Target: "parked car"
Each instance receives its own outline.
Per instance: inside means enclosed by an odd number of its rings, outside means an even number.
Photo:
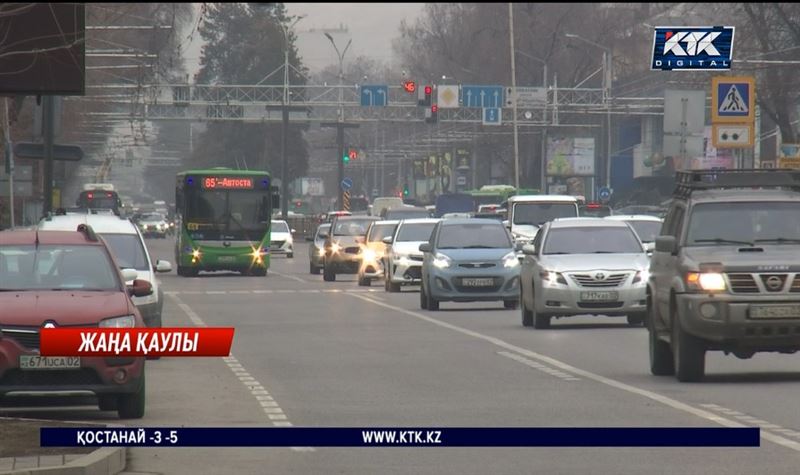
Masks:
[[[162,327],[162,311],[164,300],[164,295],[160,280],[156,278],[156,273],[167,273],[172,271],[172,264],[168,261],[159,259],[154,262],[141,234],[135,225],[128,220],[111,214],[68,214],[61,216],[54,216],[45,218],[38,224],[38,229],[44,231],[74,231],[80,225],[88,225],[105,241],[122,269],[134,269],[138,273],[136,278],[149,282],[152,288],[152,292],[145,296],[133,296],[132,300],[139,310],[147,327]],[[132,279],[128,279],[125,285],[132,285]]]
[[[606,218],[606,219],[623,221],[629,223],[642,241],[648,253],[653,253],[655,246],[655,239],[659,234],[663,224],[663,219],[650,215],[613,215]]]
[[[362,247],[362,261],[359,269],[358,278],[358,284],[361,286],[370,286],[372,281],[383,277],[384,273],[384,268],[383,261],[387,249],[387,245],[383,240],[387,237],[391,237],[394,233],[399,221],[393,220],[373,221],[368,228],[365,241]]]
[[[275,255],[283,254],[288,258],[294,258],[293,247],[293,234],[296,230],[290,230],[288,223],[282,220],[271,220],[271,231],[270,254]]]
[[[318,275],[320,272],[323,266],[325,251],[325,241],[330,228],[330,223],[326,223],[319,225],[314,235],[307,238],[309,245],[309,270],[310,274]]]
[[[81,225],[78,231],[3,231],[0,235],[0,306],[3,310],[0,333],[0,397],[53,394],[58,396],[89,393],[97,395],[100,410],[116,410],[121,419],[137,419],[145,414],[145,357],[110,358],[100,357],[43,357],[39,355],[40,329],[44,326],[119,328],[144,327],[144,320],[129,296],[144,297],[152,293],[150,282],[138,279],[136,270],[127,268],[122,270],[104,241],[89,226]],[[125,281],[133,281],[132,286],[126,286]]]
[[[384,259],[384,273],[385,291],[390,292],[399,292],[403,285],[419,284],[421,280],[421,269],[423,258],[423,254],[419,249],[420,244],[429,242],[432,231],[439,220],[427,218],[429,219],[414,219],[401,221],[392,236],[385,237],[383,241],[388,247]]]
[[[642,325],[645,317],[649,259],[642,243],[632,228],[627,223],[603,218],[564,218],[549,222],[540,230],[532,244],[523,246],[524,256],[521,273],[520,295],[522,324],[540,329],[548,328],[552,317],[565,317],[582,314],[617,316],[626,316],[630,325]]]
[[[517,308],[519,296],[519,261],[514,251],[511,236],[501,222],[494,220],[472,219],[441,220],[434,229],[430,241],[419,246],[424,255],[421,273],[420,308],[434,311],[438,310],[441,302],[503,301],[506,309]]]
[[[325,254],[323,264],[323,281],[335,281],[337,274],[358,274],[362,258],[361,251],[361,246],[370,222],[380,220],[376,217],[356,216],[337,216],[333,220],[325,242]]]

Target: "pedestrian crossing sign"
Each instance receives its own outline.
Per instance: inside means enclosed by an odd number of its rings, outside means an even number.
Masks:
[[[712,78],[712,123],[749,123],[754,122],[755,114],[755,81],[753,77],[730,77],[721,76]]]

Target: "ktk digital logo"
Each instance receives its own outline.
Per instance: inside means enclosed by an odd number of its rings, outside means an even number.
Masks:
[[[655,27],[653,50],[653,57],[651,69],[668,71],[677,70],[729,70],[731,66],[734,34],[734,27],[723,26],[705,27],[687,27]]]

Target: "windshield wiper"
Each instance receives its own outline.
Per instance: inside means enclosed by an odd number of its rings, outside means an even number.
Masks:
[[[760,242],[765,242],[788,243],[800,243],[800,239],[796,238],[766,238],[762,239],[757,239],[753,241],[757,243]]]
[[[614,253],[613,251],[593,251],[594,254],[601,254]]]
[[[722,238],[713,238],[709,239],[697,239],[692,242],[697,243],[706,243],[727,244],[738,244],[743,245],[754,246],[753,242],[726,239]]]
[[[492,246],[480,245],[472,245],[468,246],[465,246],[462,248],[467,249],[492,249],[496,248]]]
[[[549,252],[543,254],[545,255],[567,255],[572,253],[559,251],[560,252]]]

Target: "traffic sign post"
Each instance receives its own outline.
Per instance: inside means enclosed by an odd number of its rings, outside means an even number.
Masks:
[[[755,121],[755,79],[751,77],[730,77],[718,76],[712,78],[712,123],[717,124],[721,123],[736,124],[751,123]]]
[[[370,107],[386,107],[388,103],[388,85],[362,85],[360,88],[360,100],[361,106]]]
[[[484,108],[482,116],[483,118],[482,125],[502,125],[502,108]]]
[[[459,89],[458,85],[438,85],[437,90],[437,104],[439,108],[459,108]]]
[[[343,196],[343,210],[348,211],[350,211],[350,191],[344,191]]]
[[[342,189],[346,191],[351,189],[353,185],[353,182],[351,178],[347,177],[342,180],[341,185]]]
[[[599,189],[598,193],[598,197],[601,202],[606,203],[610,200],[612,194],[612,190],[607,187],[603,187]]]
[[[754,146],[754,126],[751,122],[750,124],[712,124],[712,143],[715,148],[750,148]]]
[[[492,85],[488,86],[461,86],[461,103],[463,107],[482,108],[499,108],[503,106],[505,100],[504,95],[504,87],[499,85],[495,86]]]

